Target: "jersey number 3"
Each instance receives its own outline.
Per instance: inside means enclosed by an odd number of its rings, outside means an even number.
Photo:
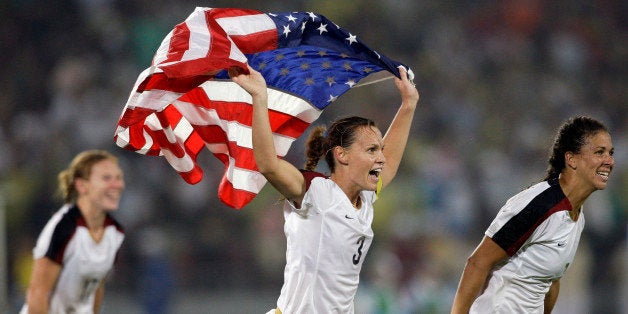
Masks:
[[[357,245],[358,243],[357,253],[353,255],[353,259],[352,260],[354,265],[357,265],[360,261],[363,253],[362,251],[364,244],[365,240],[365,236],[361,236],[356,243]]]

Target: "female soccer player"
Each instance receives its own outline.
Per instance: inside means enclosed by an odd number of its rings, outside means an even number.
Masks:
[[[287,239],[286,267],[284,273],[284,283],[276,307],[270,313],[354,313],[354,299],[357,289],[361,267],[372,240],[373,205],[380,190],[388,185],[396,174],[406,144],[419,94],[413,83],[408,80],[406,70],[400,67],[401,79],[395,79],[395,84],[401,95],[402,103],[384,138],[371,120],[357,117],[344,118],[333,123],[324,136],[322,129],[314,129],[308,141],[306,169],[301,171],[288,162],[277,157],[269,121],[265,80],[258,72],[249,67],[250,74],[243,74],[235,68],[229,72],[233,80],[251,94],[253,101],[252,139],[255,159],[259,170],[286,199],[284,206],[285,232]],[[313,171],[321,157],[328,163],[331,175],[327,176]]]
[[[544,180],[519,193],[507,201],[488,228],[482,241],[468,259],[461,278],[451,313],[551,313],[558,296],[560,279],[573,261],[584,225],[583,204],[594,191],[604,189],[614,165],[614,150],[609,132],[603,124],[589,117],[574,117],[565,122],[558,131],[551,152],[547,174]]]
[[[39,236],[33,252],[35,261],[27,296],[27,301],[20,313],[98,313],[104,296],[104,279],[111,269],[124,237],[123,229],[108,213],[117,210],[124,185],[123,174],[116,157],[106,151],[91,150],[77,154],[67,169],[58,174],[59,188],[65,203],[50,219]]]

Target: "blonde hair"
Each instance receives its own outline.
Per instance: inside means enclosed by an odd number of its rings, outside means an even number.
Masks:
[[[111,160],[117,163],[118,162],[118,158],[109,152],[101,150],[87,150],[76,155],[67,168],[58,174],[58,193],[65,203],[75,203],[78,197],[78,192],[76,189],[75,182],[76,178],[89,179],[94,164],[104,160]]]

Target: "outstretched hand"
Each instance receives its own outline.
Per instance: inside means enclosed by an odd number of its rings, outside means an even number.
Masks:
[[[403,66],[399,66],[399,68],[401,79],[395,77],[394,82],[401,95],[402,103],[405,104],[416,106],[419,100],[419,93],[414,83],[408,78],[408,74],[406,68]]]
[[[247,64],[247,67],[249,72],[247,75],[242,68],[238,67],[233,67],[229,68],[228,73],[233,82],[237,84],[247,91],[252,97],[259,96],[265,96],[267,93],[266,87],[266,82],[263,76],[257,71]]]

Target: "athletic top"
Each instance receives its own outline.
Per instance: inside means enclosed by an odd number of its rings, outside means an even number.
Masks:
[[[51,295],[49,313],[87,313],[92,314],[94,309],[95,292],[100,283],[112,268],[118,252],[124,238],[124,233],[120,225],[108,213],[105,223],[105,228],[103,236],[100,242],[96,243],[90,234],[85,221],[76,205],[72,204],[66,204],[52,216],[40,234],[33,252],[34,259],[46,257],[62,266],[59,277]],[[27,306],[25,303],[21,313],[26,313]]]
[[[286,201],[284,205],[284,215],[285,221],[284,230],[287,240],[286,265],[284,273],[284,282],[277,304],[282,313],[307,313],[311,314],[354,313],[354,297],[358,288],[360,270],[373,238],[373,232],[371,225],[373,218],[373,203],[376,199],[376,193],[372,191],[362,191],[360,195],[361,199],[361,209],[355,209],[346,195],[336,183],[319,173],[304,171],[307,188],[300,210],[296,208],[292,202]]]
[[[585,222],[584,215],[580,214],[578,221],[573,221],[569,214],[572,206],[560,187],[557,178],[549,181],[538,183],[509,199],[499,212],[485,233],[489,237],[507,252],[509,257],[505,262],[495,267],[486,288],[473,304],[469,313],[543,313],[545,295],[549,290],[552,282],[562,277],[574,258]]]

